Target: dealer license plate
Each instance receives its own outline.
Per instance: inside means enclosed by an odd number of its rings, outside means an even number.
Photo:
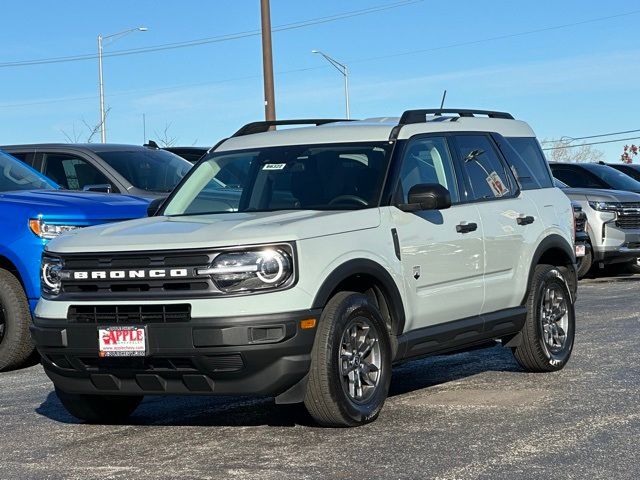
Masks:
[[[99,350],[99,357],[120,357],[145,356],[147,352],[146,330],[144,327],[124,326],[116,326],[112,327],[98,328]]]
[[[582,257],[586,255],[586,246],[584,245],[576,245],[575,247],[575,251],[576,257]]]

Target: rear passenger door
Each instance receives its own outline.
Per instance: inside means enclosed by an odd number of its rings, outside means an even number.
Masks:
[[[406,203],[409,189],[417,184],[438,183],[450,191],[453,206],[447,209],[426,211],[406,212],[396,208],[391,209],[400,251],[400,255],[408,300],[406,330],[413,330],[460,319],[478,316],[483,302],[484,292],[483,280],[484,252],[480,216],[476,205],[461,203],[457,176],[446,136],[415,136],[407,142],[402,155],[396,203]]]
[[[468,204],[475,205],[479,209],[484,240],[484,275],[485,295],[481,313],[491,313],[520,305],[522,300],[534,247],[541,232],[544,228],[539,218],[535,203],[522,194],[518,185],[506,162],[502,157],[491,134],[455,134],[454,139],[456,156],[463,174],[464,201]]]

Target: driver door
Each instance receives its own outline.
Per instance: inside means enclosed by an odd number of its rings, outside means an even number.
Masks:
[[[404,149],[400,173],[398,199],[407,203],[407,193],[412,186],[423,183],[438,183],[448,189],[451,195],[452,207],[441,210],[404,212],[396,208],[391,209],[399,240],[402,266],[410,311],[407,316],[407,331],[479,315],[484,299],[484,248],[480,213],[475,205],[460,203],[457,178],[446,136],[421,136],[412,138]]]

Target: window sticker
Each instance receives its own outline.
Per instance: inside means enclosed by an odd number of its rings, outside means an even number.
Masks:
[[[286,164],[287,163],[273,163],[269,164],[270,163],[263,165],[263,170],[282,170],[285,168]]]
[[[498,172],[492,171],[486,179],[487,183],[496,197],[502,197],[510,192],[505,185],[501,178],[497,173]]]

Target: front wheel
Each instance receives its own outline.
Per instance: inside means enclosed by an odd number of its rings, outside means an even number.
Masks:
[[[0,371],[17,367],[24,363],[27,358],[32,354],[34,348],[29,331],[29,326],[31,322],[31,316],[28,302],[22,286],[17,278],[9,271],[0,269]]]
[[[640,258],[637,258],[632,261],[626,264],[625,263],[626,271],[633,274],[640,274]]]
[[[304,401],[306,408],[319,425],[330,427],[345,427],[361,425],[375,420],[382,408],[387,396],[391,377],[391,345],[386,325],[376,305],[365,295],[351,292],[339,292],[329,301],[322,314],[312,351],[312,359]]]
[[[69,413],[75,417],[88,423],[97,424],[114,424],[122,422],[130,416],[140,404],[143,398],[142,396],[103,395],[89,394],[76,394],[68,393],[56,387],[56,393],[62,404]]]
[[[591,268],[593,263],[593,256],[591,248],[588,244],[585,250],[585,256],[577,258],[577,271],[578,279],[581,279],[587,275]]]
[[[549,265],[536,265],[527,302],[527,316],[524,327],[521,331],[521,343],[513,349],[513,353],[518,363],[526,370],[532,372],[547,372],[558,371],[564,367],[570,358],[574,342],[575,328],[575,313],[573,299],[566,280],[558,267]]]

